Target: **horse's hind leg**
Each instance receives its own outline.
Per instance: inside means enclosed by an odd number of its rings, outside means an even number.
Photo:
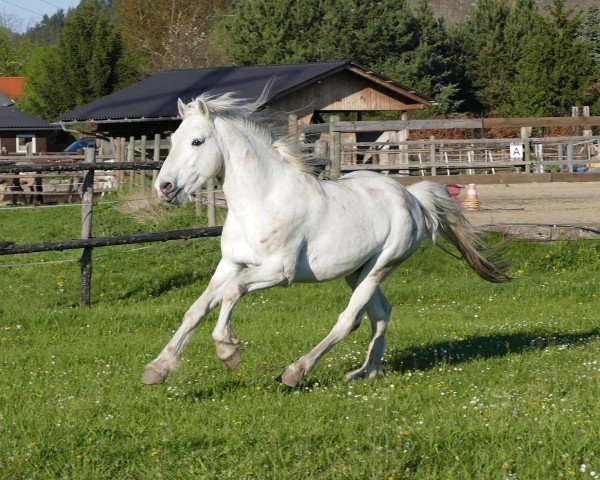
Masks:
[[[346,374],[345,379],[348,381],[363,378],[375,378],[380,372],[381,361],[386,345],[385,335],[387,328],[391,312],[391,306],[384,295],[380,287],[378,287],[366,306],[367,312],[370,320],[372,332],[365,362],[361,367]]]
[[[356,326],[359,321],[360,315],[377,289],[381,282],[393,266],[377,266],[364,269],[361,273],[358,282],[347,307],[340,315],[337,322],[329,333],[316,347],[293,364],[289,365],[281,376],[280,380],[285,386],[296,387],[300,381],[331,348],[346,337]]]

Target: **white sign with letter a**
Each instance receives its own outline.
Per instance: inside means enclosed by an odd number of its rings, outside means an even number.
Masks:
[[[523,157],[523,146],[524,145],[520,144],[511,143],[510,148],[510,158],[513,159],[522,159]]]

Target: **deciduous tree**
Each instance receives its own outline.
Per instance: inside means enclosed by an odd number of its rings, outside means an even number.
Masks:
[[[220,63],[222,54],[214,45],[213,26],[218,14],[227,8],[229,3],[225,0],[127,0],[118,5],[118,25],[129,48],[144,59],[145,71],[149,73],[176,68],[196,68]]]

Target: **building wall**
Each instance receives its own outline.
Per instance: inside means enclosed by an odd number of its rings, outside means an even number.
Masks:
[[[3,153],[6,148],[6,154],[17,154],[17,136],[21,134],[18,132],[0,132],[0,148]],[[31,134],[35,135],[36,141],[36,146],[35,151],[37,153],[46,151],[47,147],[47,139],[45,133],[33,132],[22,132],[27,135]]]
[[[18,99],[24,95],[24,77],[0,77],[0,92],[12,99]]]
[[[270,107],[278,111],[293,112],[300,118],[305,117],[315,111],[333,111],[337,112],[348,111],[402,111],[415,108],[414,102],[399,95],[391,95],[389,90],[384,91],[383,87],[367,79],[349,71],[342,71],[287,95],[270,103]]]

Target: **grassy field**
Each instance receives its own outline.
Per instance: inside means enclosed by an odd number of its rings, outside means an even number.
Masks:
[[[79,308],[78,263],[47,263],[78,259],[76,251],[0,258],[0,479],[26,479],[511,479],[600,478],[600,242],[535,244],[513,241],[506,247],[515,280],[506,286],[483,283],[462,263],[426,244],[383,285],[394,306],[382,379],[368,382],[343,383],[343,374],[363,361],[369,334],[367,322],[331,352],[296,390],[286,390],[273,380],[284,368],[324,337],[350,294],[343,281],[319,285],[300,285],[254,293],[244,298],[234,312],[234,329],[244,344],[241,366],[230,372],[216,359],[210,334],[215,320],[214,313],[199,328],[181,366],[161,387],[144,387],[138,382],[145,364],[157,354],[178,326],[183,314],[207,283],[219,257],[217,238],[134,247],[114,247],[95,250],[92,309]],[[0,210],[0,239],[23,242],[77,237],[80,212],[76,207],[39,210]],[[110,203],[96,208],[95,236],[153,229],[122,214]],[[157,229],[181,228],[198,224],[191,206],[176,210]]]

